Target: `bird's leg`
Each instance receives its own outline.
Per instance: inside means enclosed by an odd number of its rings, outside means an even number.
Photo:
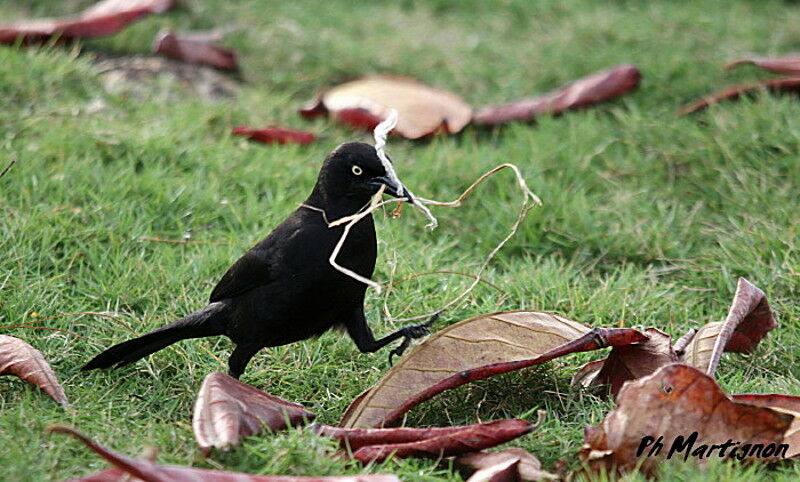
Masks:
[[[441,313],[435,313],[428,321],[424,323],[406,326],[399,331],[403,333],[404,341],[389,353],[389,364],[392,365],[394,356],[401,356],[411,344],[411,340],[427,336],[430,332],[430,327],[439,317]]]
[[[263,347],[257,344],[238,344],[235,348],[230,357],[228,362],[229,366],[228,374],[232,377],[238,380],[245,370],[247,365],[252,357]]]
[[[376,340],[370,328],[367,323],[363,312],[363,308],[359,308],[356,313],[353,319],[349,321],[346,326],[348,333],[355,343],[360,351],[364,353],[372,353],[400,338],[405,338],[399,347],[392,351],[393,355],[401,355],[410,344],[410,340],[423,337],[429,334],[429,326],[438,318],[438,314],[433,316],[428,322],[420,324],[408,325],[382,338]]]

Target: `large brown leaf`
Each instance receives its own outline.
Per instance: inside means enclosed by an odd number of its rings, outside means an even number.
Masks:
[[[642,471],[651,472],[663,458],[688,458],[701,463],[722,453],[725,457],[749,455],[754,444],[780,444],[793,419],[791,415],[770,409],[733,401],[720,389],[713,378],[690,366],[679,364],[664,366],[652,375],[626,383],[617,397],[617,408],[608,415],[600,425],[586,428],[584,446],[579,455],[593,469],[608,469],[629,470],[641,465]],[[703,444],[705,458],[700,458],[698,452]],[[712,445],[718,445],[714,452],[708,453]],[[664,446],[656,451],[659,442]]]
[[[746,403],[762,407],[766,407],[792,415],[794,419],[790,427],[784,435],[783,442],[790,444],[786,457],[797,457],[800,453],[800,396],[773,394],[737,394],[730,397],[735,401]]]
[[[475,452],[502,444],[528,433],[532,430],[531,424],[524,420],[518,419],[508,419],[469,426],[457,431],[422,440],[410,442],[379,445],[369,445],[360,448],[353,453],[353,458],[363,463],[380,462],[391,457],[405,458],[410,457],[438,458]]]
[[[479,110],[473,117],[473,123],[484,125],[493,125],[516,121],[529,121],[540,115],[547,114],[559,114],[569,110],[577,109],[616,98],[636,88],[640,82],[641,74],[637,68],[631,65],[624,64],[579,80],[569,85],[552,92],[536,97],[517,101],[507,105],[486,107]]]
[[[238,444],[242,438],[263,432],[265,426],[274,432],[312,420],[316,416],[298,404],[286,401],[241,382],[226,374],[217,372],[207,375],[198,394],[194,409],[192,427],[199,446],[206,455],[211,448],[224,449]]]
[[[721,101],[738,99],[741,95],[753,95],[760,92],[767,91],[773,93],[800,93],[800,77],[788,77],[784,78],[773,79],[742,85],[731,87],[703,98],[681,109],[677,115],[687,115],[704,109]]]
[[[509,480],[533,481],[550,480],[558,480],[558,476],[549,472],[542,470],[540,461],[533,455],[524,449],[512,447],[498,452],[477,452],[459,456],[455,461],[457,465],[468,472],[485,470],[488,474],[490,468],[506,463],[510,460],[515,460],[519,462],[515,465],[516,477]],[[484,475],[477,472],[468,480],[495,480],[493,479],[486,479]]]
[[[746,57],[729,62],[725,67],[728,69],[742,65],[751,64],[766,70],[774,72],[792,75],[800,75],[800,56],[793,56],[789,57]]]
[[[644,331],[648,339],[633,344],[613,347],[606,359],[588,363],[577,372],[573,379],[573,383],[579,383],[584,386],[608,385],[612,395],[616,395],[626,381],[642,377],[652,373],[662,366],[676,362],[678,358],[672,348],[670,336],[656,328],[649,328]]]
[[[408,77],[380,75],[366,77],[339,85],[328,90],[300,110],[301,115],[308,117],[325,114],[350,125],[371,130],[388,116],[391,109],[397,109],[399,116],[399,120],[394,132],[408,139],[415,139],[439,133],[455,133],[460,131],[470,122],[472,115],[472,108],[455,94],[428,86]]]
[[[64,407],[68,407],[69,403],[63,388],[59,382],[57,377],[42,353],[27,343],[17,338],[5,335],[0,335],[0,375],[14,375],[27,382],[40,388],[54,400]]]
[[[734,298],[725,321],[708,323],[693,336],[680,356],[680,361],[699,369],[713,376],[718,365],[723,351],[743,353],[749,353],[769,331],[777,326],[764,292],[744,278],[739,278]]]
[[[98,3],[77,17],[72,18],[27,20],[8,25],[0,25],[0,44],[10,44],[19,40],[24,44],[44,42],[56,36],[62,40],[103,36],[112,34],[117,32],[142,16],[153,13],[161,13],[174,6],[175,0],[107,0]]]
[[[425,340],[390,369],[375,386],[360,395],[348,408],[339,426],[346,427],[379,426],[392,423],[413,407],[441,392],[467,383],[510,371],[536,365],[566,354],[631,343],[645,339],[644,335],[633,329],[595,329],[550,313],[530,311],[511,311],[478,316],[446,327]]]
[[[149,460],[129,456],[104,447],[71,427],[56,425],[48,428],[49,432],[66,433],[77,438],[92,450],[116,466],[118,470],[108,469],[76,480],[98,482],[131,480],[127,475],[122,479],[117,477],[121,470],[133,477],[132,481],[141,480],[149,482],[400,482],[396,476],[383,474],[346,476],[316,477],[256,475],[237,472],[232,472],[168,465],[159,465]]]
[[[206,34],[177,34],[170,31],[162,31],[157,34],[152,47],[153,52],[189,63],[206,65],[223,70],[238,70],[237,56],[233,50],[219,46]]]

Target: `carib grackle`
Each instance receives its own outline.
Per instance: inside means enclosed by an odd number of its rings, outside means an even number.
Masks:
[[[306,201],[264,239],[243,255],[223,276],[212,292],[207,306],[180,319],[137,338],[112,346],[89,361],[82,369],[87,370],[127,365],[183,339],[222,335],[229,337],[236,345],[229,359],[229,374],[237,378],[242,374],[251,358],[262,348],[280,346],[320,335],[332,327],[344,327],[361,352],[371,353],[400,338],[404,341],[392,354],[400,355],[412,339],[427,336],[429,323],[409,325],[376,341],[365,317],[364,304],[366,285],[333,268],[328,260],[344,229],[343,225],[330,228],[327,222],[352,214],[365,206],[382,185],[391,196],[404,197],[408,191],[388,176],[373,146],[362,143],[345,143],[331,152],[324,161],[315,186]],[[353,226],[337,258],[338,263],[367,278],[372,276],[376,260],[376,237],[373,220],[371,214]]]

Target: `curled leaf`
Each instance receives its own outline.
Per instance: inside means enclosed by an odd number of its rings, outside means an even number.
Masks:
[[[368,445],[383,445],[416,442],[433,438],[447,436],[457,432],[478,428],[481,424],[445,427],[417,428],[408,427],[386,428],[344,428],[321,425],[315,425],[311,428],[316,434],[339,440],[342,446],[355,450]]]
[[[487,125],[495,125],[515,121],[529,121],[540,115],[547,114],[559,114],[569,110],[577,109],[616,98],[636,88],[640,82],[641,74],[637,68],[631,65],[624,64],[579,80],[569,85],[552,92],[536,97],[517,101],[507,105],[486,107],[479,110],[473,117],[473,123]]]
[[[793,420],[791,415],[777,411],[731,400],[719,387],[713,378],[690,366],[679,364],[673,364],[661,368],[651,375],[626,383],[617,396],[617,408],[608,415],[600,425],[586,428],[581,457],[592,469],[606,469],[629,470],[640,466],[644,472],[651,472],[660,461],[666,458],[687,459],[702,463],[712,457],[746,459],[756,457],[755,448],[760,444],[757,456],[772,460]]]
[[[254,141],[265,143],[272,143],[285,144],[289,143],[302,144],[306,145],[315,141],[316,137],[313,133],[297,130],[293,130],[278,126],[271,126],[264,128],[253,128],[242,126],[232,129],[232,135],[244,136]]]
[[[286,401],[243,383],[226,374],[216,372],[208,375],[203,382],[195,404],[192,425],[197,442],[202,451],[207,454],[211,448],[223,449],[239,444],[241,438],[261,433],[264,425],[274,432],[312,420],[316,416],[298,404]]]
[[[0,375],[14,375],[27,382],[40,388],[54,400],[65,408],[70,405],[58,378],[41,352],[25,342],[17,338],[5,335],[0,335]]]
[[[751,64],[763,69],[774,72],[792,75],[800,75],[800,56],[792,56],[790,57],[748,57],[737,59],[726,64],[725,68],[728,69],[742,65]]]
[[[777,325],[764,292],[744,278],[739,278],[734,298],[725,321],[708,323],[693,336],[686,346],[680,359],[681,362],[699,369],[712,376],[716,370],[723,351],[745,353],[750,353],[765,335]]]
[[[788,452],[785,457],[797,457],[800,453],[800,396],[776,394],[737,394],[730,397],[737,402],[746,403],[762,407],[766,407],[795,416],[794,420],[784,435],[783,442],[789,444]]]
[[[61,425],[48,427],[48,432],[65,433],[74,436],[99,455],[114,465],[118,470],[110,469],[99,472],[77,480],[97,482],[129,480],[127,476],[122,479],[114,478],[120,470],[135,477],[139,480],[150,482],[173,482],[177,481],[208,482],[400,482],[396,476],[380,474],[370,475],[319,477],[256,475],[251,474],[168,465],[159,465],[147,459],[132,457],[109,449],[97,443],[85,435],[70,427]]]
[[[466,482],[517,482],[522,480],[519,474],[519,470],[520,460],[516,458],[509,458],[485,467],[475,472]]]
[[[591,362],[583,367],[573,378],[573,383],[579,382],[584,386],[608,385],[611,393],[615,396],[626,381],[636,379],[651,374],[662,366],[676,362],[678,359],[671,345],[671,337],[665,333],[655,328],[649,328],[645,330],[646,339],[632,344],[613,347],[606,360]]]
[[[470,472],[477,471],[469,480],[494,480],[484,475],[490,473],[489,469],[513,460],[519,461],[515,466],[517,479],[512,478],[508,480],[534,481],[549,480],[557,480],[558,476],[549,472],[542,470],[540,461],[533,455],[524,449],[512,447],[498,452],[478,452],[459,456],[455,461],[458,466]],[[485,471],[483,475],[479,473]]]
[[[85,11],[79,16],[74,18],[29,20],[7,25],[0,25],[0,44],[10,44],[19,40],[24,44],[44,42],[54,37],[64,40],[104,36],[118,32],[140,17],[148,14],[165,12],[174,5],[175,0],[107,0],[98,3]]]
[[[635,342],[644,339],[644,335],[635,330],[623,328],[616,329],[592,328],[550,313],[530,311],[512,311],[479,316],[450,325],[429,337],[392,367],[375,385],[356,399],[347,409],[339,426],[346,427],[379,426],[391,424],[413,407],[441,392],[477,380],[542,363],[563,355]]]
[[[773,93],[800,93],[800,77],[787,77],[785,78],[772,79],[753,83],[731,87],[703,98],[683,108],[679,111],[678,115],[687,115],[702,110],[723,100],[734,100],[743,95],[752,95],[760,92],[767,91]]]
[[[509,419],[468,426],[461,430],[427,439],[412,442],[378,445],[369,445],[360,448],[353,453],[353,458],[364,463],[379,462],[391,457],[405,458],[410,457],[437,458],[475,452],[507,442],[530,432],[533,428],[527,421],[519,419]]]
[[[158,33],[152,47],[153,52],[189,63],[208,65],[215,68],[225,70],[238,70],[238,64],[235,52],[229,49],[217,45],[202,34],[177,34],[166,30]]]
[[[455,94],[428,86],[412,78],[396,76],[379,75],[366,77],[342,84],[326,91],[316,99],[300,109],[300,113],[306,117],[311,117],[327,113],[338,121],[354,126],[371,130],[380,122],[386,119],[391,109],[398,110],[399,121],[393,132],[409,139],[415,139],[439,133],[455,133],[460,131],[470,122],[472,115],[472,108]]]

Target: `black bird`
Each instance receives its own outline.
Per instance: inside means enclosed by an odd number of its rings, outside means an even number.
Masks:
[[[284,345],[320,335],[334,326],[344,327],[361,352],[371,353],[400,338],[405,340],[391,353],[400,355],[411,339],[427,335],[429,323],[407,326],[376,341],[365,317],[364,304],[366,285],[330,266],[329,258],[345,226],[329,227],[327,222],[352,214],[365,206],[382,185],[385,192],[398,198],[407,195],[405,188],[390,179],[373,146],[362,143],[345,143],[329,153],[322,166],[316,184],[307,200],[265,238],[243,255],[223,276],[212,292],[207,306],[178,320],[144,335],[111,347],[90,360],[81,370],[127,365],[183,339],[225,335],[237,344],[229,359],[229,374],[237,378],[242,374],[251,358],[262,348]],[[371,214],[353,226],[337,258],[339,264],[367,278],[372,276],[376,260],[376,237],[373,220]]]

